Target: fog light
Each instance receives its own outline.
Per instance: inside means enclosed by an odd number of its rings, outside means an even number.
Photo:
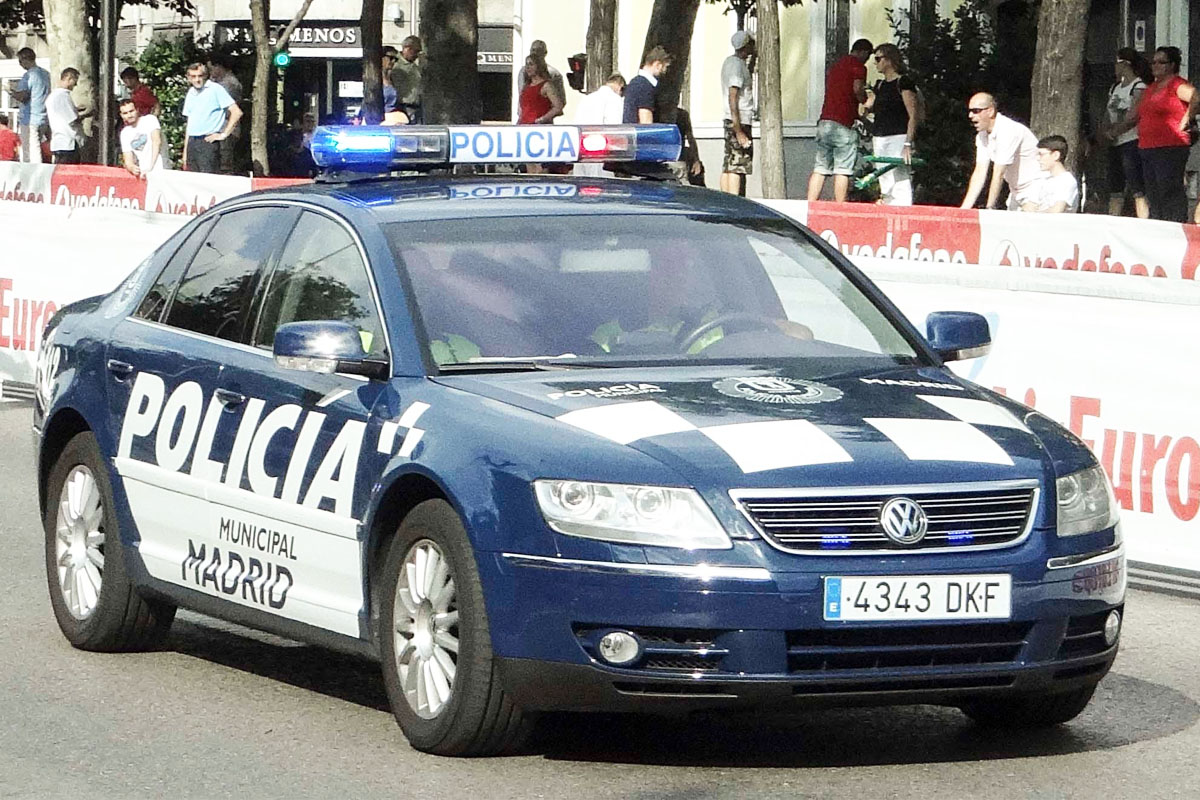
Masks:
[[[1104,638],[1106,645],[1111,646],[1117,641],[1119,635],[1121,624],[1121,616],[1118,611],[1114,610],[1110,612],[1105,621],[1104,628]]]
[[[613,665],[620,666],[629,664],[637,659],[641,650],[638,638],[631,633],[623,631],[612,631],[602,637],[598,645],[598,652],[602,660]]]

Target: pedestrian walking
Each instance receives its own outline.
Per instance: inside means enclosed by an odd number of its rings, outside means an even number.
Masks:
[[[1152,82],[1145,91],[1136,109],[1138,141],[1150,218],[1179,222],[1187,221],[1187,198],[1184,186],[1184,176],[1191,143],[1189,128],[1197,112],[1200,98],[1193,85],[1179,75],[1181,54],[1178,47],[1167,46],[1156,49],[1151,60]]]
[[[529,55],[540,57],[546,64],[549,79],[563,101],[565,108],[566,96],[563,74],[548,63],[548,49],[546,43],[542,40],[534,40],[530,46]],[[518,76],[518,92],[522,92],[528,84],[528,78],[521,72]]]
[[[997,208],[1002,184],[1007,183],[1009,191],[1007,206],[1009,210],[1020,209],[1025,202],[1039,200],[1041,188],[1040,183],[1047,177],[1038,164],[1038,139],[1029,128],[999,112],[994,97],[987,93],[979,93],[972,96],[968,104],[967,113],[976,130],[976,161],[961,208],[972,208],[987,184],[985,208]],[[990,183],[988,179],[989,166],[992,170]]]
[[[219,143],[227,138],[242,116],[242,111],[222,85],[209,80],[208,67],[202,63],[193,63],[187,69],[186,74],[190,87],[185,97],[182,112],[187,119],[182,161],[183,169],[196,172],[219,173],[221,165],[220,160]]]
[[[705,170],[703,163],[699,155],[699,147],[694,135],[690,114],[685,108],[679,107],[676,112],[676,124],[680,131],[681,137],[681,146],[680,159],[682,167],[681,183],[686,183],[693,186],[706,187]]]
[[[422,98],[422,80],[423,68],[418,59],[423,50],[421,40],[418,36],[410,35],[403,40],[399,52],[399,58],[395,61],[391,71],[391,81],[397,95],[396,110],[403,112],[406,116],[409,124],[424,124]]]
[[[0,112],[0,161],[18,161],[20,157],[20,138],[10,127],[10,118],[8,114]]]
[[[724,156],[720,187],[724,192],[744,196],[746,176],[753,172],[753,152],[752,123],[754,103],[752,92],[752,80],[748,62],[755,52],[756,44],[752,34],[739,29],[730,38],[735,52],[726,58],[722,65],[721,80],[724,116]]]
[[[673,57],[659,44],[645,53],[640,71],[627,85],[625,89],[622,123],[627,124],[650,124],[656,121],[657,108],[656,101],[658,80],[669,67]]]
[[[209,70],[210,80],[221,86],[239,108],[243,98],[243,90],[241,82],[233,72],[231,63],[224,56],[213,56],[209,62]],[[219,143],[220,170],[225,173],[238,172],[239,156],[241,151],[242,131],[241,125],[237,122],[229,132],[228,136]]]
[[[882,77],[874,85],[873,93],[866,103],[866,108],[874,113],[872,144],[874,156],[903,159],[904,164],[896,166],[878,177],[882,205],[912,205],[913,197],[911,163],[917,124],[919,120],[917,87],[908,74],[903,56],[897,45],[886,43],[876,48],[874,58],[876,66]]]
[[[48,139],[48,126],[46,114],[46,101],[51,90],[51,79],[48,71],[36,64],[36,52],[27,46],[17,52],[18,63],[26,71],[14,85],[10,81],[9,94],[18,102],[17,131],[21,145],[20,160],[29,163],[43,163],[42,143]]]
[[[1142,77],[1146,69],[1142,55],[1132,48],[1126,47],[1118,50],[1114,69],[1115,81],[1110,89],[1106,109],[1106,122],[1101,131],[1102,137],[1110,142],[1108,154],[1109,214],[1117,216],[1122,214],[1127,193],[1133,195],[1136,216],[1144,219],[1149,217],[1149,205],[1146,198],[1141,158],[1138,145],[1137,110],[1147,85]]]
[[[383,114],[382,124],[386,126],[408,125],[408,117],[398,106],[398,94],[392,80],[391,73],[399,59],[399,54],[395,47],[387,46],[383,51],[382,60],[382,76]]]
[[[150,88],[140,80],[140,75],[137,69],[131,66],[121,70],[120,79],[129,91],[129,99],[132,100],[141,116],[153,115],[157,117],[160,112],[159,100]]]
[[[166,153],[160,123],[154,114],[140,114],[135,101],[131,98],[120,102],[119,113],[124,124],[118,136],[124,166],[134,176],[144,180],[151,174],[167,168]]]
[[[90,115],[90,112],[78,112],[70,93],[78,83],[80,72],[71,66],[61,71],[58,86],[51,92],[46,101],[46,114],[51,133],[50,144],[54,164],[81,164],[81,147],[86,138],[82,129],[81,120]]]
[[[836,61],[826,77],[824,102],[818,125],[816,140],[817,151],[813,174],[810,178],[807,197],[810,202],[819,199],[827,176],[834,176],[834,200],[844,202],[848,196],[850,180],[855,170],[858,153],[858,135],[852,127],[859,115],[859,106],[866,101],[866,63],[875,49],[869,40],[859,39],[852,45],[850,53]]]
[[[1024,201],[1021,206],[1022,211],[1057,213],[1078,211],[1079,193],[1078,182],[1074,175],[1064,166],[1068,153],[1068,142],[1062,135],[1050,135],[1037,142],[1039,167],[1047,176],[1039,184],[1037,197]]]
[[[563,113],[563,101],[550,79],[545,61],[540,57],[532,54],[526,57],[523,73],[526,78],[526,85],[519,98],[518,105],[518,124],[549,124]]]
[[[604,84],[585,96],[580,102],[573,121],[577,124],[594,124],[599,125],[622,124],[624,109],[623,95],[626,87],[626,79],[619,73],[612,73]]]
[[[623,94],[626,86],[626,79],[619,73],[612,73],[604,84],[585,96],[580,103],[573,120],[576,125],[616,125],[622,123],[624,108]],[[607,174],[600,163],[576,163],[573,167],[573,172],[576,176],[599,177]]]

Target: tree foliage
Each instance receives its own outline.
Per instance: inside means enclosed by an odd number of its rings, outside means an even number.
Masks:
[[[930,34],[915,42],[902,22],[906,12],[889,16],[897,44],[906,53],[909,70],[926,101],[926,122],[916,131],[916,155],[926,160],[927,164],[913,168],[916,187],[915,203],[923,204],[956,205],[961,201],[974,163],[974,130],[966,114],[966,104],[973,92],[991,92],[1007,115],[1027,120],[1029,101],[1029,73],[1017,68],[1007,47],[1002,54],[987,0],[965,0],[949,18],[939,17],[925,21],[923,27]]]
[[[0,31],[10,30],[17,27],[26,25],[39,29],[44,28],[45,24],[44,10],[42,0],[0,0]],[[195,10],[192,0],[122,0],[118,0],[118,5],[142,5],[152,8],[166,8],[177,14],[184,16],[193,16]],[[101,0],[86,0],[86,7],[90,20],[100,20]]]
[[[147,84],[159,99],[161,110],[159,121],[163,132],[164,142],[174,163],[180,163],[186,121],[182,114],[182,106],[188,87],[185,75],[186,67],[191,63],[207,60],[207,54],[200,44],[189,35],[169,38],[155,37],[135,59],[129,54],[117,54],[133,64],[137,69],[143,82]]]

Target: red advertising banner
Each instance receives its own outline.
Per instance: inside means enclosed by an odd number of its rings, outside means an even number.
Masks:
[[[83,165],[59,165],[54,167],[51,179],[50,204],[77,207],[112,207],[141,210],[146,206],[146,182],[121,169]]]
[[[808,205],[807,226],[850,258],[862,256],[906,261],[979,264],[981,236],[979,213],[975,211],[926,206],[896,207],[811,201]]]

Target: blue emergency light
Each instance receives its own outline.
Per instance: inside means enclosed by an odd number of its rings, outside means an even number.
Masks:
[[[678,160],[682,144],[679,129],[672,124],[607,126],[581,125],[385,126],[321,126],[316,129],[311,139],[311,151],[316,164],[324,168],[359,169],[403,169],[455,164],[615,162],[658,162]]]

